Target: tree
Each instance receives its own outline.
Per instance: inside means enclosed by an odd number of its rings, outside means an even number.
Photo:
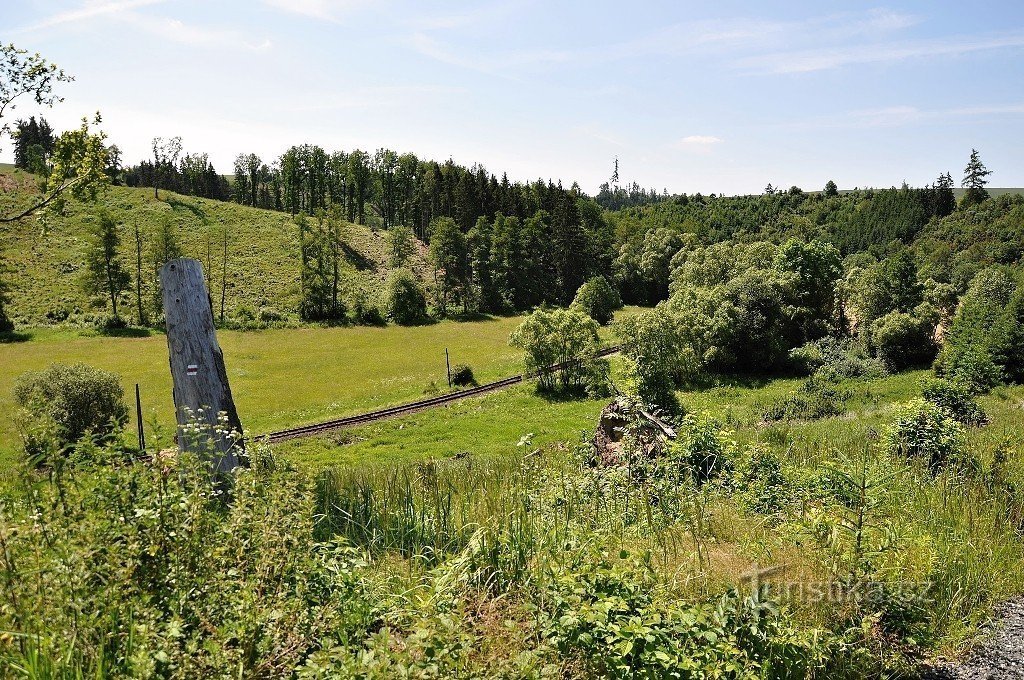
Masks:
[[[644,403],[659,405],[663,408],[674,409],[678,404],[675,391],[688,371],[685,362],[687,354],[683,339],[677,330],[677,322],[663,303],[656,308],[616,323],[615,330],[622,344],[622,351],[627,360],[637,394]]]
[[[404,267],[415,250],[415,238],[412,230],[405,226],[397,225],[390,228],[387,235],[387,249],[389,265],[394,268]]]
[[[118,301],[122,293],[130,285],[130,278],[118,253],[120,242],[117,222],[110,213],[104,210],[99,213],[98,218],[90,227],[90,239],[86,252],[86,289],[93,294],[104,292],[110,300],[114,322],[119,324]]]
[[[169,260],[183,257],[183,251],[178,241],[176,226],[171,215],[164,213],[159,220],[150,239],[150,254],[154,280],[153,295],[153,307],[158,317],[162,314],[163,307],[162,292],[162,287],[159,280],[159,270]]]
[[[829,180],[826,184],[824,190],[824,196],[828,198],[834,197],[838,196],[838,188],[836,184],[833,180]]]
[[[510,345],[525,351],[525,368],[528,373],[537,375],[540,391],[553,391],[557,389],[572,392],[587,387],[596,375],[600,375],[602,363],[596,355],[599,340],[597,322],[579,311],[563,309],[539,309],[526,318],[512,333],[509,340]]]
[[[386,313],[393,322],[402,325],[412,325],[423,323],[427,318],[427,310],[426,297],[421,285],[412,272],[407,269],[395,269],[388,278],[385,294],[385,303]]]
[[[956,209],[956,199],[953,191],[954,181],[948,172],[939,176],[935,182],[934,189],[936,195],[934,211],[935,215],[941,217],[951,214]]]
[[[134,221],[134,241],[136,253],[135,292],[136,308],[139,326],[145,326],[148,322],[145,306],[143,304],[142,293],[143,243],[142,238],[137,217]]]
[[[154,182],[154,198],[159,199],[158,192],[161,184],[165,183],[176,169],[178,158],[182,150],[181,137],[174,137],[166,139],[156,136],[152,141],[155,173]]]
[[[569,308],[581,311],[602,325],[606,325],[611,321],[615,311],[622,307],[622,300],[618,293],[603,276],[597,276],[590,279],[579,288]]]
[[[468,255],[466,238],[453,219],[444,216],[431,223],[431,236],[429,250],[429,258],[435,269],[435,279],[438,285],[438,314],[442,317],[447,316],[449,304],[465,299],[465,286],[467,279],[467,264]]]
[[[964,171],[964,175],[961,185],[966,191],[962,200],[963,205],[968,206],[980,203],[990,197],[985,187],[988,183],[987,177],[993,173],[984,166],[976,149],[972,149],[969,161]]]
[[[15,166],[33,173],[41,175],[45,173],[46,165],[46,160],[53,150],[55,139],[51,128],[45,119],[40,117],[38,123],[33,115],[28,121],[20,120],[15,123],[16,128],[12,135],[15,142],[14,154]]]
[[[29,55],[27,50],[20,50],[12,44],[4,45],[0,44],[0,136],[10,133],[10,124],[2,122],[5,116],[16,108],[15,100],[26,95],[33,99],[37,106],[50,108],[56,103],[64,100],[53,92],[53,84],[73,82],[74,78],[66,74],[54,64],[47,61],[39,54]]]

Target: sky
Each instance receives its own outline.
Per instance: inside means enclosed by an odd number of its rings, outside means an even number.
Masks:
[[[219,172],[230,173],[236,154],[255,152],[270,162],[293,144],[315,143],[331,151],[386,148],[466,165],[478,163],[513,180],[552,179],[594,194],[619,160],[621,181],[672,193],[760,193],[767,184],[819,189],[831,178],[842,188],[923,185],[948,170],[958,182],[973,147],[992,171],[992,186],[1024,187],[1024,1],[837,2],[675,1],[427,0],[0,0],[0,41],[41,54],[76,78],[58,89],[65,101],[42,113],[58,131],[72,127],[84,116],[101,111],[104,129],[130,164],[149,157],[152,137],[182,136],[185,152],[207,152]],[[12,161],[9,139],[0,140],[0,162]],[[26,102],[11,118],[40,113]]]

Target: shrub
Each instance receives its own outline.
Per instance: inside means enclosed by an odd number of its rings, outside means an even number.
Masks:
[[[765,421],[796,420],[813,420],[840,415],[844,412],[847,393],[829,385],[823,380],[812,377],[804,382],[796,391],[785,397],[776,400],[763,411],[762,416]]]
[[[776,514],[785,509],[792,500],[793,487],[783,471],[782,462],[777,454],[770,449],[759,447],[751,447],[748,458],[738,467],[737,484],[740,491],[739,500],[747,509],[760,514]]]
[[[451,376],[452,384],[456,386],[469,386],[476,385],[477,383],[472,370],[470,366],[462,364],[458,364],[452,369]]]
[[[896,371],[913,366],[920,366],[933,360],[937,349],[933,337],[934,325],[930,319],[898,311],[893,311],[878,319],[872,324],[870,334],[871,344],[877,356],[889,370]]]
[[[790,362],[797,372],[806,375],[813,375],[821,380],[835,382],[852,378],[877,378],[886,375],[888,371],[881,360],[867,356],[861,345],[850,340],[842,340],[830,336],[807,343],[790,351]]]
[[[677,330],[675,320],[664,305],[658,307],[617,323],[614,329],[622,344],[622,351],[627,360],[637,394],[642,401],[672,410],[679,405],[674,391],[681,383],[685,375],[690,373],[686,361],[687,351]]]
[[[118,375],[82,364],[68,365],[54,364],[42,371],[25,373],[18,378],[14,390],[15,401],[27,412],[30,421],[50,423],[58,444],[64,446],[74,443],[87,434],[106,437],[122,427],[127,420],[128,412],[123,399],[124,392]],[[31,456],[42,452],[38,449],[45,444],[34,437],[26,437],[26,449]]]
[[[930,471],[937,472],[948,465],[966,462],[963,427],[947,410],[923,399],[918,399],[904,406],[899,412],[895,420],[886,430],[883,441],[887,453],[905,458],[924,462]]]
[[[266,324],[279,323],[284,321],[285,319],[284,315],[272,307],[265,307],[260,307],[258,314],[258,318],[261,323]]]
[[[737,448],[731,432],[720,429],[715,421],[705,414],[700,415],[686,414],[677,429],[677,436],[670,446],[665,463],[672,468],[673,475],[678,472],[700,484],[715,480],[733,469]]]
[[[1001,269],[986,269],[976,275],[963,299],[944,340],[944,347],[936,362],[936,370],[940,375],[978,386],[983,391],[1007,380],[1007,369],[1020,370],[1005,363],[1015,353],[1006,351],[1013,344],[1014,328],[1019,332],[1022,317],[1021,308],[1024,303],[1016,294],[1016,285],[1012,277]]]
[[[602,325],[606,325],[611,321],[615,311],[622,307],[622,301],[618,293],[603,276],[597,276],[590,279],[580,286],[570,307],[586,314]]]
[[[973,391],[971,387],[958,382],[940,378],[932,378],[924,381],[922,385],[922,396],[929,402],[946,410],[959,422],[965,425],[972,426],[983,425],[988,419],[973,397]]]
[[[427,305],[426,296],[419,282],[411,271],[407,269],[399,269],[392,272],[386,285],[384,306],[386,315],[394,322],[401,325],[412,325],[423,323],[427,318]]]
[[[510,345],[524,351],[526,372],[538,375],[538,388],[545,392],[557,389],[572,392],[578,392],[590,387],[593,380],[604,372],[599,368],[608,362],[596,357],[599,337],[597,322],[577,310],[559,309],[551,310],[539,309],[526,318],[510,336]],[[552,366],[558,366],[553,370],[548,369]]]

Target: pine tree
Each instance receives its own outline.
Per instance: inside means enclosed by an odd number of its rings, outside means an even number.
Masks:
[[[963,204],[968,206],[980,203],[990,197],[985,187],[988,183],[987,177],[993,173],[984,166],[976,149],[972,149],[969,161],[964,171],[964,175],[961,185],[966,191],[963,199]]]
[[[956,200],[953,191],[954,181],[948,172],[938,177],[934,186],[936,194],[934,209],[934,215],[941,217],[951,214],[955,210],[956,204]]]
[[[117,253],[120,243],[116,220],[108,213],[104,211],[99,215],[98,219],[91,229],[91,238],[86,252],[87,266],[85,283],[87,291],[94,294],[105,293],[109,298],[115,323],[119,323],[118,301],[122,293],[130,283],[130,277]]]

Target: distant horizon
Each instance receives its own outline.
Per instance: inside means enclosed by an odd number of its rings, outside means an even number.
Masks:
[[[196,0],[38,0],[7,7],[0,26],[6,42],[43,55],[77,79],[55,88],[66,100],[47,111],[22,103],[8,117],[44,116],[60,131],[99,111],[126,165],[148,158],[152,137],[182,136],[184,152],[207,152],[218,172],[230,175],[236,154],[255,152],[269,164],[290,146],[311,142],[329,150],[386,148],[467,166],[476,163],[516,181],[576,182],[590,195],[612,175],[613,158],[619,157],[621,185],[633,183],[659,192],[741,195],[759,193],[767,184],[818,188],[821,176],[845,187],[923,186],[948,171],[958,184],[971,149],[976,148],[999,186],[1024,186],[1023,96],[1008,84],[1024,80],[1024,5],[1005,0],[941,7],[919,0],[898,0],[868,9],[825,11],[809,0],[789,0],[770,9],[749,0],[725,0],[711,7],[660,1],[638,3],[625,12],[611,1],[589,2],[585,9],[530,0],[446,3],[441,10],[406,1],[314,0],[203,3]],[[4,143],[0,161],[12,160],[11,144]]]

